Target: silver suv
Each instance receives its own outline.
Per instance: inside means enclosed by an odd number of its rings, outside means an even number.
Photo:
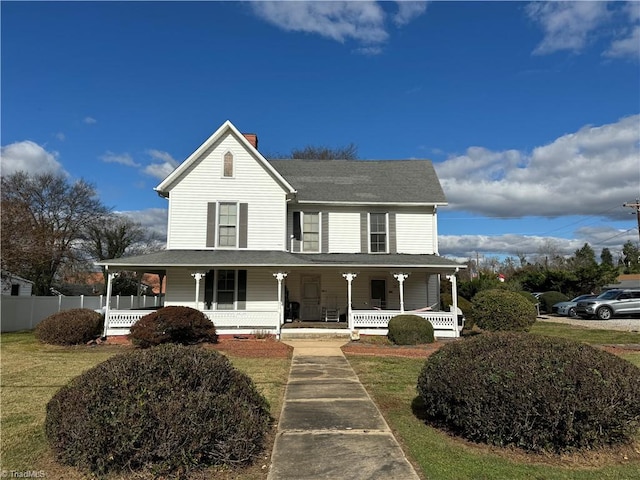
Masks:
[[[595,298],[579,301],[576,306],[576,314],[583,318],[589,318],[596,317],[601,320],[608,320],[617,315],[623,315],[640,314],[640,289],[616,289],[606,291]]]

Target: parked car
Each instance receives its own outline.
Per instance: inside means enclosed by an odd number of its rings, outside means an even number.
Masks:
[[[607,291],[592,299],[582,300],[577,303],[576,308],[576,313],[583,318],[589,318],[596,317],[601,320],[607,320],[617,315],[623,315],[640,314],[640,289],[614,289]]]
[[[579,301],[586,300],[592,298],[596,298],[596,295],[590,294],[585,294],[574,298],[571,300],[557,303],[552,306],[552,313],[565,316],[573,317],[577,316],[576,310],[576,306]]]

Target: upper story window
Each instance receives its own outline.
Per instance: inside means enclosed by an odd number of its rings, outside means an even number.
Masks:
[[[233,177],[233,173],[234,161],[233,155],[231,152],[227,152],[224,156],[223,161],[223,177]]]
[[[223,247],[236,247],[237,231],[237,203],[220,203],[218,225],[218,246]]]
[[[319,212],[303,212],[302,217],[303,218],[302,225],[302,250],[305,252],[318,252],[320,248],[320,216]]]
[[[387,253],[387,213],[369,213],[370,253]]]

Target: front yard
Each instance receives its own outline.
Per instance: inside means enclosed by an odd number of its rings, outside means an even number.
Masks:
[[[348,359],[365,387],[381,410],[409,458],[423,478],[439,479],[629,479],[640,478],[640,436],[633,446],[572,456],[530,455],[517,451],[477,445],[458,440],[426,425],[420,418],[421,404],[416,392],[416,381],[425,359],[435,349],[429,346],[412,349],[385,346],[380,340],[366,346],[366,355],[344,348]],[[4,334],[0,336],[2,384],[0,392],[1,408],[1,470],[8,472],[41,472],[48,478],[82,479],[87,477],[72,468],[59,465],[49,451],[43,431],[46,403],[59,388],[81,372],[114,355],[128,351],[132,347],[120,345],[61,347],[38,344],[30,332]],[[279,417],[290,364],[290,357],[279,342],[253,340],[223,343],[216,347],[228,356],[236,367],[247,373],[270,402],[273,418]],[[592,344],[601,345],[640,367],[640,351],[620,347],[625,344],[640,344],[640,333],[588,329],[539,321],[533,328],[533,333],[566,337]],[[239,472],[209,470],[190,478],[216,478],[240,480],[266,479],[271,448],[269,443],[264,458],[252,467]],[[128,474],[125,478],[146,478]]]

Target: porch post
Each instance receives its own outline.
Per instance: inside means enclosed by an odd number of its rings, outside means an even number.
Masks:
[[[282,284],[283,280],[287,277],[287,273],[279,272],[272,275],[278,280],[278,321],[276,331],[276,335],[278,339],[280,338],[281,328],[284,321],[284,312],[282,306]]]
[[[408,278],[409,274],[402,273],[398,273],[393,275],[399,283],[400,306],[400,312],[404,314],[404,281]]]
[[[165,275],[165,273],[159,273],[158,275],[160,284],[159,289],[159,303],[158,301],[159,306],[163,306],[164,302],[163,297],[163,286]],[[156,306],[155,303],[154,301],[154,306]]]
[[[353,331],[354,324],[353,326],[352,309],[352,282],[358,275],[354,273],[346,273],[342,275],[347,281],[348,285],[348,310],[347,312],[348,328]]]
[[[136,298],[137,303],[137,307],[140,308],[141,306],[140,302],[141,298],[142,279],[144,274],[145,273],[136,272],[137,292]],[[132,308],[133,306],[133,299],[132,301]]]
[[[452,292],[452,308],[454,315],[454,333],[455,337],[459,337],[460,333],[458,327],[458,315],[457,292],[457,279],[455,274],[450,275],[446,275],[447,279],[451,282]]]
[[[108,332],[110,310],[112,289],[114,280],[118,275],[117,271],[112,273],[108,273],[107,282],[107,286],[105,306],[105,314],[103,334],[102,336],[105,337],[107,336],[107,330]]]
[[[201,272],[196,272],[191,274],[191,275],[195,280],[196,283],[195,288],[195,308],[199,310],[199,299],[200,281],[205,275],[205,273]]]

